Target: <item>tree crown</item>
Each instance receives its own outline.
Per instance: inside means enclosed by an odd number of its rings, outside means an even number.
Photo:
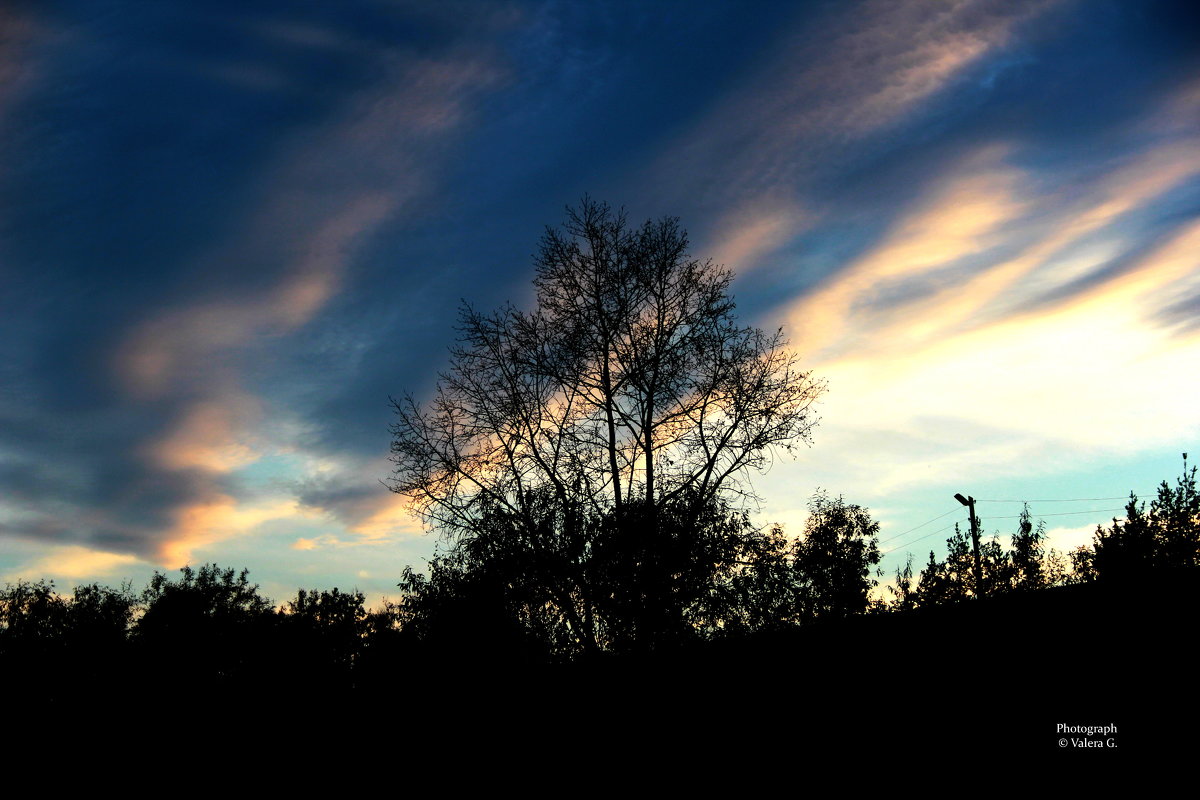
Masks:
[[[547,489],[560,505],[600,513],[640,497],[654,505],[687,495],[701,503],[718,495],[750,495],[746,472],[764,467],[776,449],[789,450],[809,437],[816,420],[812,408],[825,385],[799,369],[781,329],[772,334],[736,324],[728,269],[688,256],[688,237],[674,217],[630,227],[624,212],[586,198],[578,208],[569,209],[562,230],[547,228],[535,255],[537,308],[528,313],[509,306],[487,315],[464,305],[460,320],[460,338],[431,402],[422,405],[410,396],[393,404],[399,420],[392,426],[393,490],[409,496],[428,524],[469,533],[486,508],[503,507],[532,526],[536,494]]]

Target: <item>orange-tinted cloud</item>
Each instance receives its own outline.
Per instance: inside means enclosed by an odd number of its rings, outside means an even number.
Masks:
[[[1003,165],[1004,149],[990,146],[965,161],[912,212],[904,216],[874,249],[836,273],[791,307],[786,317],[798,343],[817,363],[856,347],[880,326],[902,326],[910,332],[921,330],[920,321],[930,317],[926,309],[873,303],[874,292],[885,281],[920,275],[953,264],[960,259],[984,252],[1000,243],[1005,226],[1023,215],[1026,206],[1019,196],[1020,173]]]
[[[386,469],[372,461],[356,467],[341,466],[323,488],[316,488],[302,495],[303,507],[308,514],[323,514],[336,521],[350,537],[341,544],[351,542],[362,543],[389,541],[399,537],[423,534],[424,530],[420,521],[412,514],[408,500],[371,481],[371,476],[386,473]],[[317,540],[313,545],[330,543]]]
[[[1126,246],[1119,222],[1200,172],[1200,141],[1185,139],[1154,146],[1099,180],[1086,197],[1069,201],[1055,195],[1039,196],[1022,188],[1029,183],[1019,170],[1003,165],[1002,148],[987,148],[957,167],[912,214],[905,215],[881,243],[791,306],[787,314],[798,344],[816,361],[865,356],[871,352],[902,354],[975,326],[1047,311],[1046,301],[1033,302],[1054,288],[1098,272]],[[974,265],[952,280],[928,282],[916,296],[900,304],[874,303],[878,288],[894,280],[952,265],[958,259],[979,255],[1004,242],[1023,242],[1011,256]],[[1169,273],[1161,255],[1157,267],[1140,266],[1109,278],[1113,290],[1130,290],[1136,281],[1161,284]],[[1057,303],[1079,303],[1087,295],[1106,291],[1101,279],[1092,289],[1064,295]],[[1170,274],[1177,278],[1189,270],[1181,253],[1171,260]],[[1100,245],[1088,242],[1107,232],[1110,238]]]
[[[117,370],[136,397],[155,397],[199,375],[205,383],[212,380],[226,354],[259,338],[287,332],[309,321],[336,291],[355,240],[383,220],[393,208],[390,197],[368,193],[326,221],[304,242],[299,260],[277,285],[262,296],[207,302],[162,314],[140,327],[118,352]]]
[[[730,268],[737,274],[743,274],[756,266],[759,260],[793,239],[807,227],[808,221],[800,208],[784,199],[771,198],[742,206],[727,215],[717,226],[717,232],[703,249],[716,263]]]
[[[256,505],[240,504],[228,495],[216,494],[176,510],[174,525],[160,545],[156,554],[159,562],[171,570],[192,562],[195,550],[208,547],[220,541],[246,533],[266,521],[298,516],[295,502],[289,498]]]
[[[1200,367],[1200,339],[1181,335],[1161,311],[1175,300],[1200,293],[1200,221],[1158,230],[1159,240],[1148,242],[1139,222],[1177,188],[1200,176],[1200,142],[1191,130],[1172,129],[1170,136],[1150,138],[1135,132],[1141,148],[1085,184],[1040,191],[1006,151],[992,148],[953,166],[875,246],[787,309],[794,344],[832,389],[822,408],[821,443],[825,453],[871,453],[871,492],[884,492],[965,474],[985,463],[991,475],[1062,468],[1061,461],[1095,452],[1131,453],[1177,441],[1197,431],[1191,385]],[[850,486],[859,472],[853,456],[832,457],[824,468]],[[895,303],[880,297],[880,287],[933,275]]]
[[[238,479],[221,480],[270,452],[295,449],[295,442],[277,441],[282,428],[276,424],[270,437],[263,434],[264,419],[277,413],[248,391],[247,365],[275,340],[313,321],[343,287],[358,251],[370,236],[396,218],[428,185],[430,163],[448,137],[469,118],[471,97],[500,78],[480,53],[453,53],[439,60],[395,53],[384,58],[385,79],[346,99],[341,118],[280,149],[277,166],[263,183],[260,207],[245,216],[240,231],[201,260],[215,269],[196,269],[195,275],[228,274],[214,267],[245,262],[257,275],[242,286],[201,287],[196,299],[159,310],[127,334],[112,362],[121,384],[137,402],[169,411],[170,424],[139,449],[149,469],[177,473],[191,493],[166,511],[173,520],[166,530],[155,533],[154,551],[168,566],[187,562],[193,551],[226,537],[246,533],[263,522],[299,514],[294,500],[247,501],[234,498]],[[351,533],[379,538],[392,523],[384,501],[353,515]]]
[[[130,554],[106,552],[78,545],[52,547],[48,554],[16,571],[4,575],[5,581],[34,580],[46,578],[73,580],[74,579],[94,579],[98,577],[115,574],[119,570],[141,562],[140,559]]]
[[[258,403],[248,395],[229,394],[219,399],[201,401],[190,407],[175,428],[163,439],[152,443],[151,452],[156,462],[166,469],[200,469],[218,473],[225,473],[255,461],[259,455],[249,442],[251,427],[258,417]]]

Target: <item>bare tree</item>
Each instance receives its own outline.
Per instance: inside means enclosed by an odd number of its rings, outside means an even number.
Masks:
[[[624,212],[585,198],[559,231],[548,227],[535,254],[537,309],[528,313],[509,306],[487,315],[465,306],[461,313],[459,342],[431,402],[423,406],[410,396],[395,405],[392,490],[409,497],[428,525],[468,536],[478,533],[482,517],[502,513],[518,536],[545,532],[547,507],[555,508],[560,549],[586,555],[583,515],[621,514],[632,502],[652,533],[659,508],[684,503],[699,511],[708,503],[751,497],[748,471],[764,468],[777,449],[787,451],[808,438],[816,420],[811,408],[825,386],[800,369],[780,329],[772,334],[736,324],[728,269],[688,256],[688,237],[673,217],[630,227]]]

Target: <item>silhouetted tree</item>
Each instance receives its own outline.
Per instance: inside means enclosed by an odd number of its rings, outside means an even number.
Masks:
[[[1012,557],[1012,553],[1004,548],[998,535],[993,535],[990,539],[980,542],[980,559],[984,583],[982,593],[998,595],[1008,593],[1014,589],[1017,579],[1017,570]]]
[[[957,602],[976,595],[973,554],[968,535],[956,523],[954,533],[947,541],[947,557],[942,561],[937,560],[932,550],[929,555],[929,561],[923,569],[919,581],[919,605],[926,606]]]
[[[727,579],[714,586],[712,601],[705,608],[699,623],[709,633],[739,634],[788,628],[800,623],[798,592],[793,565],[793,544],[780,526],[774,526],[765,530],[747,529],[739,557]]]
[[[109,690],[123,676],[126,669],[129,627],[136,608],[136,599],[127,584],[118,589],[92,584],[77,586],[69,597],[55,592],[53,582],[41,580],[7,585],[0,593],[0,676],[11,686],[20,686],[25,698],[38,698],[43,709],[56,702],[76,702]]]
[[[744,514],[715,499],[702,509],[689,502],[670,502],[658,507],[654,529],[648,528],[646,510],[636,503],[626,503],[620,512],[588,515],[577,523],[586,533],[581,537],[558,536],[563,521],[549,517],[534,533],[540,540],[531,543],[528,532],[502,508],[482,518],[476,535],[460,538],[431,562],[427,577],[407,569],[402,583],[401,622],[405,631],[441,651],[458,645],[527,657],[576,654],[591,649],[633,650],[675,645],[708,631],[724,627],[727,617],[742,613],[744,598],[729,584],[747,568],[762,539]]]
[[[487,658],[496,661],[533,661],[557,651],[577,652],[581,637],[573,630],[564,610],[553,601],[537,602],[537,597],[548,598],[557,592],[554,587],[532,583],[510,550],[502,551],[483,546],[479,538],[465,539],[431,559],[426,576],[406,566],[400,583],[401,599],[395,611],[402,635],[424,658],[452,663],[468,658],[472,661]]]
[[[903,570],[897,566],[894,584],[887,587],[892,597],[891,610],[906,611],[914,609],[918,602],[918,593],[912,568],[912,557],[909,553]]]
[[[1095,567],[1095,551],[1086,545],[1082,545],[1069,552],[1070,564],[1070,571],[1065,579],[1065,583],[1070,584],[1086,583],[1096,579],[1097,575]],[[1097,536],[1101,529],[1098,525]]]
[[[744,473],[764,466],[773,452],[806,440],[815,421],[810,408],[825,388],[798,368],[780,330],[772,334],[735,324],[729,270],[687,255],[688,238],[672,217],[631,227],[624,213],[585,198],[579,209],[569,209],[563,230],[547,229],[536,255],[537,310],[526,313],[509,306],[489,316],[464,307],[460,323],[460,342],[429,406],[410,398],[395,403],[392,455],[396,467],[391,489],[410,498],[427,523],[457,537],[480,540],[482,550],[455,553],[465,564],[514,565],[512,599],[523,606],[528,624],[570,638],[583,651],[601,646],[597,603],[621,604],[593,580],[599,567],[584,562],[607,552],[609,575],[623,570],[640,584],[636,596],[678,599],[691,593],[697,569],[658,572],[647,565],[673,559],[687,528],[691,544],[707,540],[694,528],[719,499],[749,496]],[[675,636],[683,604],[672,601],[670,619],[641,617],[634,635],[648,642]],[[630,564],[619,568],[605,542],[625,542]],[[439,594],[450,578],[434,575],[418,592]],[[543,614],[540,595],[549,597],[553,620]],[[492,591],[482,575],[472,591]]]
[[[870,592],[878,583],[872,575],[881,558],[877,542],[879,526],[862,507],[846,503],[842,497],[832,499],[819,491],[809,502],[810,514],[803,533],[794,546],[793,569],[796,577],[800,617],[805,620],[835,619],[866,612],[871,605]]]
[[[54,590],[54,583],[43,580],[31,582],[21,580],[14,584],[7,584],[0,596],[0,650],[12,650],[31,641],[59,639],[66,626],[67,604]]]
[[[102,642],[112,644],[123,642],[127,637],[139,604],[130,584],[126,582],[116,589],[95,583],[77,586],[73,590],[68,609],[68,626],[75,636],[97,643]]]
[[[270,600],[258,594],[258,586],[249,582],[247,572],[206,564],[197,569],[186,566],[181,569],[179,580],[174,581],[157,571],[140,597],[145,611],[133,628],[149,681],[175,683],[185,680],[215,690],[222,684],[248,687],[267,678],[274,632],[275,610]]]
[[[1158,559],[1156,537],[1151,523],[1145,512],[1145,502],[1139,502],[1135,494],[1131,493],[1126,509],[1125,521],[1114,520],[1109,530],[1098,525],[1094,536],[1092,564],[1097,576],[1108,577],[1142,571],[1153,566]]]
[[[76,648],[102,646],[117,646],[125,641],[138,603],[127,583],[116,589],[93,583],[75,587],[69,598],[56,593],[53,581],[40,580],[36,582],[20,581],[16,584],[8,584],[0,594],[0,649],[23,642],[38,641]]]
[[[1019,516],[1017,530],[1012,536],[1012,543],[1008,558],[1010,568],[1008,584],[1012,590],[1021,591],[1036,590],[1065,583],[1067,572],[1066,560],[1056,549],[1046,547],[1046,526],[1044,520],[1038,520],[1035,525],[1027,503]]]
[[[631,502],[599,518],[585,565],[587,588],[593,598],[601,639],[605,646],[616,650],[653,648],[680,644],[713,627],[724,627],[723,619],[738,612],[728,602],[732,597],[723,587],[743,573],[761,541],[745,513],[736,510],[717,497],[701,505],[685,495],[652,508],[646,503]]]
[[[1045,525],[1041,520],[1035,527],[1027,504],[1025,504],[1019,517],[1017,530],[1012,537],[1011,563],[1013,572],[1012,577],[1013,588],[1024,590],[1032,590],[1043,588],[1048,583],[1045,571]]]
[[[1197,491],[1196,467],[1187,472],[1185,460],[1185,471],[1177,478],[1174,489],[1164,480],[1159,486],[1157,496],[1151,503],[1150,522],[1155,531],[1159,564],[1170,567],[1200,567],[1200,495]]]
[[[369,630],[369,615],[365,605],[365,596],[360,592],[344,593],[335,588],[331,591],[299,590],[296,597],[283,606],[279,613],[280,635],[280,648],[287,651],[286,656],[293,679],[305,682],[331,682],[348,688],[351,684],[350,673],[364,651]]]
[[[1077,571],[1083,576],[1118,577],[1162,567],[1175,568],[1200,566],[1200,498],[1196,486],[1196,467],[1179,475],[1173,488],[1164,480],[1148,508],[1131,492],[1124,521],[1115,519],[1109,529],[1097,526],[1090,555],[1082,552],[1077,558]]]
[[[1066,559],[1060,553],[1046,547],[1045,523],[1041,519],[1035,524],[1027,504],[1019,516],[1016,530],[1011,538],[1011,549],[1004,548],[997,534],[980,542],[980,559],[984,584],[981,591],[975,584],[974,557],[968,535],[956,525],[954,535],[947,540],[947,557],[942,561],[937,560],[932,551],[915,590],[910,590],[912,604],[925,606],[956,602],[981,594],[1000,595],[1015,591],[1031,591],[1068,582]]]

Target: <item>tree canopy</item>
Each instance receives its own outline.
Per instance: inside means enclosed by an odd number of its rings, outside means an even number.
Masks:
[[[1114,519],[1111,528],[1097,527],[1091,551],[1076,555],[1076,563],[1094,577],[1120,576],[1153,568],[1183,568],[1200,566],[1200,495],[1197,491],[1195,466],[1189,471],[1185,468],[1173,487],[1164,479],[1148,507],[1132,492],[1126,507],[1126,518],[1122,521]]]
[[[684,608],[719,570],[744,530],[735,521],[739,503],[753,496],[747,475],[810,437],[824,384],[802,370],[782,333],[737,325],[728,269],[688,255],[688,237],[674,217],[630,226],[624,211],[587,199],[569,211],[562,229],[547,228],[535,255],[537,308],[528,312],[509,306],[487,315],[464,305],[459,325],[460,337],[432,400],[424,405],[411,396],[394,403],[392,490],[407,496],[428,524],[460,538],[462,563],[517,563],[508,580],[539,591],[538,615],[552,607],[579,647],[596,648],[634,591],[643,610],[633,638],[656,641],[678,625]],[[672,618],[650,622],[647,615],[661,600]],[[633,581],[617,592],[610,577],[619,573]],[[705,539],[723,529],[728,542]]]

